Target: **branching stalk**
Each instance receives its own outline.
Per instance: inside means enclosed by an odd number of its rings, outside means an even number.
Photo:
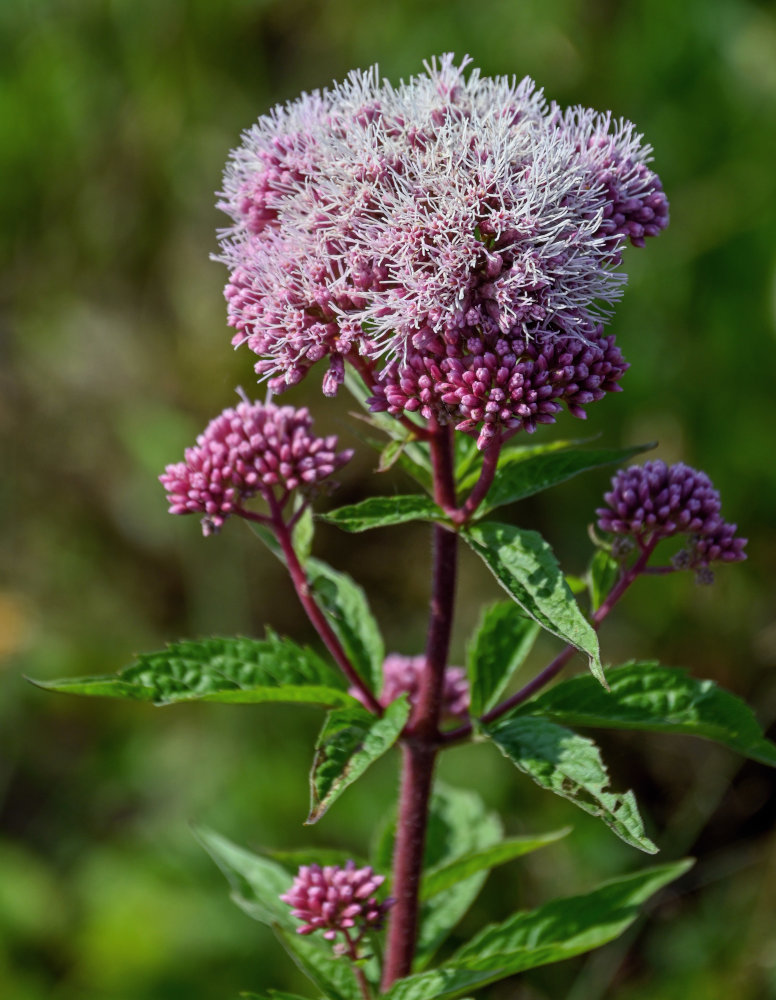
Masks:
[[[295,552],[289,527],[283,520],[280,508],[271,501],[270,506],[272,513],[271,524],[283,552],[295,591],[310,621],[333,658],[351,684],[359,690],[368,709],[378,716],[383,715],[383,709],[367,685],[357,672],[340,642],[311,593],[306,573]]]

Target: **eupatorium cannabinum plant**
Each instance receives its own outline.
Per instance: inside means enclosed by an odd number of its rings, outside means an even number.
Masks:
[[[685,871],[689,861],[658,865],[488,926],[434,968],[432,955],[472,903],[489,869],[551,843],[567,831],[503,839],[501,825],[474,793],[434,784],[435,761],[448,747],[474,739],[491,744],[528,778],[597,817],[628,845],[653,854],[633,794],[613,791],[597,745],[575,727],[655,730],[710,738],[757,760],[776,766],[776,753],[745,704],[708,681],[650,661],[603,668],[596,630],[639,576],[690,570],[709,583],[712,565],[743,560],[745,542],[722,516],[719,496],[705,472],[656,461],[619,470],[597,513],[598,529],[581,607],[543,537],[493,516],[499,507],[551,487],[583,471],[628,460],[643,449],[584,448],[568,441],[526,445],[524,435],[568,412],[575,417],[619,385],[629,365],[605,325],[627,279],[620,266],[627,246],[641,247],[668,224],[668,203],[646,145],[632,124],[582,107],[562,110],[529,81],[483,77],[448,54],[399,87],[380,79],[376,68],[273,110],[248,131],[227,165],[220,205],[232,222],[221,234],[221,258],[230,272],[225,294],[235,343],[254,351],[256,372],[276,394],[316,371],[327,397],[347,387],[384,437],[380,469],[398,463],[421,488],[405,495],[375,496],[318,517],[349,533],[421,519],[434,537],[426,649],[387,653],[363,591],[350,577],[312,556],[315,500],[353,455],[332,437],[316,437],[309,411],[246,398],[211,421],[192,447],[160,476],[173,514],[198,514],[205,536],[233,529],[228,520],[244,519],[284,563],[322,647],[315,651],[268,632],[264,639],[220,638],[175,643],[112,676],[48,683],[55,690],[169,703],[190,700],[312,703],[328,710],[313,756],[309,823],[316,822],[369,765],[396,745],[401,757],[400,802],[371,866],[331,851],[293,871],[203,830],[202,841],[229,878],[238,904],[271,927],[321,995],[336,1000],[455,998],[539,964],[560,960],[611,941],[634,920],[639,904]],[[448,664],[460,543],[481,557],[506,594],[483,611],[463,668]],[[560,641],[556,656],[534,676],[512,683],[542,629]],[[589,672],[552,684],[577,651],[587,659]]]

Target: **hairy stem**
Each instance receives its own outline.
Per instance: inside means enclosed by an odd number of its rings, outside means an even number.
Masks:
[[[347,957],[351,959],[353,971],[363,998],[363,1000],[372,1000],[371,990],[368,981],[362,968],[357,964],[360,960],[360,956],[358,952],[358,940],[354,941],[349,934],[347,929],[343,929],[343,933],[346,941],[347,949]]]
[[[434,525],[433,575],[425,669],[422,676],[415,707],[402,746],[402,771],[398,823],[394,856],[392,891],[396,901],[390,916],[382,989],[386,991],[395,980],[410,974],[416,947],[419,924],[419,894],[435,759],[439,745],[439,725],[445,669],[447,664],[454,605],[457,558],[457,535],[441,525]],[[454,502],[454,486],[452,470],[452,441],[449,429],[434,426],[431,442],[436,502]]]
[[[333,658],[352,685],[359,690],[367,707],[375,714],[379,716],[383,714],[383,708],[355,669],[337,637],[311,593],[306,573],[299,560],[293,547],[291,531],[282,518],[281,511],[276,504],[270,503],[272,514],[272,526],[283,552],[295,591],[310,621]]]

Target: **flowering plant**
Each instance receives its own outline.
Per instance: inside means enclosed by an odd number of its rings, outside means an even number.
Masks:
[[[535,783],[591,814],[633,848],[655,854],[632,793],[615,793],[596,743],[569,727],[665,731],[715,740],[754,759],[776,766],[776,751],[744,704],[712,683],[648,661],[603,668],[596,630],[639,576],[693,569],[699,582],[711,582],[711,564],[743,560],[745,542],[722,516],[719,495],[704,472],[655,460],[617,472],[597,514],[600,533],[585,581],[568,581],[541,535],[491,517],[498,508],[556,485],[583,471],[628,460],[644,448],[586,448],[570,441],[526,445],[519,434],[556,421],[564,406],[574,417],[619,385],[628,365],[604,325],[626,281],[620,266],[627,243],[640,248],[668,224],[668,204],[646,146],[631,124],[580,107],[562,111],[527,80],[489,79],[446,56],[396,88],[373,70],[298,100],[260,119],[229,160],[220,204],[232,222],[221,238],[233,339],[257,354],[256,371],[277,394],[324,361],[323,394],[351,391],[382,441],[380,469],[397,463],[422,489],[405,495],[377,496],[317,516],[349,533],[420,520],[433,525],[432,583],[426,649],[388,654],[364,593],[347,575],[312,556],[314,502],[353,455],[332,437],[316,437],[308,410],[245,399],[213,420],[182,460],[160,476],[173,514],[201,514],[204,535],[216,535],[235,517],[246,521],[284,564],[326,654],[275,635],[180,642],[140,658],[117,675],[46,683],[57,690],[170,704],[195,699],[237,703],[298,702],[328,709],[314,753],[308,823],[315,823],[376,759],[398,746],[402,771],[400,800],[370,864],[339,853],[259,857],[206,830],[199,836],[232,884],[234,898],[250,915],[269,925],[321,995],[336,1000],[455,998],[527,969],[591,950],[615,938],[635,920],[639,905],[689,867],[688,860],[654,866],[488,926],[434,968],[433,955],[470,906],[490,869],[553,843],[568,830],[504,839],[500,822],[473,793],[433,783],[436,759],[449,747],[474,739],[489,743]],[[460,542],[482,559],[507,595],[484,609],[463,667],[448,665]],[[542,629],[562,642],[556,657],[516,689],[511,686]],[[587,658],[590,672],[550,685],[578,651]],[[656,565],[656,554],[676,535],[684,546]],[[584,589],[589,612],[576,600]]]

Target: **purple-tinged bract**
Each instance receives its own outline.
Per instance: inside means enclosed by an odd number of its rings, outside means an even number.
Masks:
[[[272,111],[249,130],[227,166],[220,205],[233,221],[222,235],[222,259],[231,270],[226,295],[235,344],[246,343],[260,357],[256,369],[276,391],[299,381],[316,361],[329,359],[323,392],[333,395],[343,378],[345,360],[356,363],[374,388],[373,406],[396,414],[415,411],[478,437],[481,448],[494,436],[552,421],[563,404],[579,417],[587,404],[615,388],[627,365],[602,327],[627,278],[617,269],[625,243],[640,245],[667,225],[668,205],[657,175],[649,168],[650,151],[630,124],[580,107],[564,112],[547,102],[530,79],[487,78],[446,56],[427,65],[425,72],[394,88],[373,69]]]
[[[337,865],[321,867],[315,864],[300,867],[291,889],[279,897],[291,907],[293,915],[304,923],[296,931],[304,936],[320,930],[326,939],[334,942],[339,932],[353,944],[369,929],[379,929],[393,900],[378,901],[375,894],[384,881],[384,876],[375,874],[371,867],[358,868],[350,859],[343,867]]]
[[[209,423],[194,447],[186,449],[185,461],[169,465],[159,478],[167,492],[171,514],[202,513],[203,534],[207,535],[217,532],[228,517],[242,508],[243,502],[257,495],[285,504],[293,491],[310,492],[351,458],[353,451],[336,452],[337,440],[335,436],[320,438],[312,434],[312,421],[308,410],[265,403],[243,401],[234,408],[227,409]]]
[[[386,707],[402,694],[407,694],[411,706],[416,703],[422,674],[426,665],[425,655],[409,656],[391,652],[385,659],[383,665],[383,686],[378,700],[382,706]],[[470,700],[468,682],[465,670],[459,667],[450,666],[445,669],[442,697],[442,717],[448,719],[465,719],[468,714]],[[359,700],[363,700],[362,694],[354,687],[348,692]]]

